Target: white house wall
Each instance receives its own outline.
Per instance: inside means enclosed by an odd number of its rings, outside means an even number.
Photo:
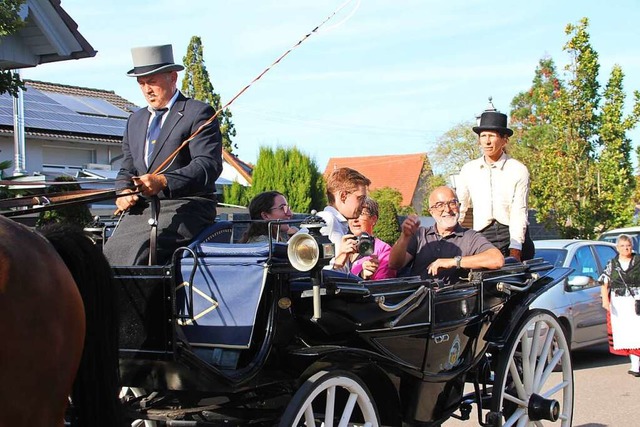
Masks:
[[[220,177],[227,180],[231,182],[237,181],[240,184],[244,186],[249,186],[249,183],[235,168],[225,161],[223,164],[223,170]]]
[[[38,139],[27,136],[26,147],[26,173],[30,175],[43,170],[43,166],[50,166],[74,168],[86,168],[88,164],[97,165],[108,165],[113,162],[112,170],[118,170],[121,157],[121,149],[119,144],[103,144],[74,142],[46,139]],[[10,175],[15,165],[14,145],[13,136],[1,136],[0,141],[0,161],[10,160],[13,165],[11,169],[4,170],[6,174]]]

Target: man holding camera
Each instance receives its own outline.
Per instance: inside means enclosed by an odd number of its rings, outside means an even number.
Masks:
[[[464,270],[484,268],[493,269],[501,268],[504,264],[504,258],[501,252],[481,234],[473,230],[463,228],[458,222],[459,214],[459,202],[454,191],[450,187],[443,186],[435,188],[429,198],[429,211],[437,223],[433,226],[426,228],[420,226],[420,221],[416,215],[410,215],[402,224],[400,237],[391,250],[389,261],[389,267],[399,270],[413,261],[410,271],[410,275],[418,275],[425,279],[431,277],[443,280],[447,284],[457,282],[463,274]]]

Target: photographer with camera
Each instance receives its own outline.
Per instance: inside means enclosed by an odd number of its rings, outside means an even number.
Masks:
[[[607,328],[609,349],[612,354],[624,356],[629,356],[631,363],[628,373],[635,377],[640,377],[640,336],[638,332],[640,325],[640,314],[635,307],[639,304],[640,292],[640,255],[633,253],[632,239],[628,235],[622,234],[618,238],[616,244],[618,255],[609,261],[603,275],[603,284],[601,288],[602,304],[607,311]]]
[[[378,203],[374,200],[368,197],[364,201],[362,210],[359,216],[348,220],[349,227],[352,234],[347,235],[343,238],[343,242],[342,246],[346,248],[350,251],[349,256],[351,263],[351,273],[360,277],[366,280],[372,280],[390,278],[396,277],[396,270],[389,269],[389,258],[391,246],[377,238],[373,237],[373,230],[377,222],[379,213]]]

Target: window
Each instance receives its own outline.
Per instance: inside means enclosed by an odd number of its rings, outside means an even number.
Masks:
[[[570,279],[576,276],[586,276],[592,278],[593,280],[597,280],[599,275],[598,266],[595,258],[589,246],[583,246],[576,251],[571,261],[570,267],[574,268],[574,272],[569,277]]]
[[[615,249],[611,247],[603,245],[595,245],[594,248],[596,252],[600,262],[600,266],[603,271],[605,267],[610,260],[615,257],[616,253]]]

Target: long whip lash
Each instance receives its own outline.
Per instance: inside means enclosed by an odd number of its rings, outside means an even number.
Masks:
[[[317,32],[320,28],[330,20],[345,7],[354,0],[347,0],[324,20],[279,57],[270,65],[266,68],[232,98],[226,104],[216,111],[214,115],[205,122],[172,153],[167,158],[163,163],[156,168],[153,174],[157,174],[162,173],[164,168],[177,156],[179,152],[207,126],[211,124],[219,115],[224,110],[230,106],[230,105],[256,82],[290,53],[299,46],[313,34]]]

